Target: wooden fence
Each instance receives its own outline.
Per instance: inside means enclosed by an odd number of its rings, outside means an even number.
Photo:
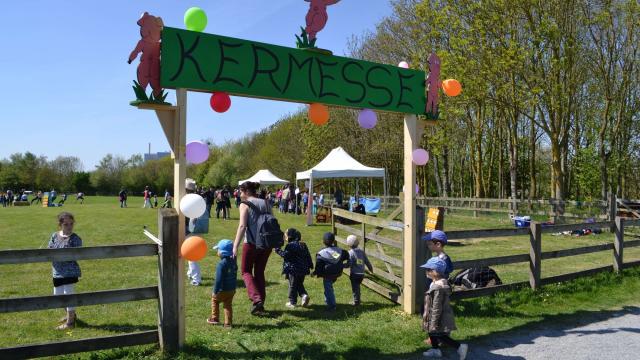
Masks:
[[[522,236],[528,236],[530,240],[530,248],[529,253],[488,258],[459,261],[454,261],[454,269],[458,270],[475,267],[525,263],[529,263],[529,281],[518,282],[476,289],[454,291],[451,299],[462,299],[489,295],[502,291],[529,285],[533,290],[547,284],[562,282],[604,271],[619,271],[623,268],[640,265],[640,261],[623,263],[623,248],[640,246],[640,240],[624,241],[625,227],[640,226],[640,220],[627,220],[616,216],[615,221],[547,226],[543,227],[540,223],[533,222],[529,228],[447,231],[448,240],[457,240]],[[407,269],[403,269],[403,260],[383,252],[383,245],[396,249],[402,249],[401,241],[379,235],[381,230],[403,231],[404,225],[400,222],[392,220],[398,213],[392,213],[390,218],[384,219],[352,213],[347,211],[334,209],[332,220],[333,229],[337,241],[345,244],[345,238],[337,232],[342,231],[359,237],[368,256],[382,261],[387,271],[374,268],[373,276],[362,283],[366,286],[400,305],[402,298],[402,278]],[[541,252],[542,234],[586,229],[596,227],[611,230],[615,235],[615,241],[611,243],[545,252]],[[613,265],[606,266],[544,278],[541,277],[542,260],[593,253],[601,251],[613,251]],[[423,241],[418,237],[418,251],[415,255],[417,264],[423,264],[430,255]],[[424,290],[422,282],[418,281],[414,286],[418,289],[416,303],[419,304]],[[418,213],[418,228],[424,229],[424,211]],[[339,223],[343,219],[357,223],[355,227]],[[373,241],[375,249],[369,250]],[[416,271],[419,269],[410,269],[407,271]]]
[[[427,197],[418,197],[416,199],[416,204],[427,207],[443,207],[450,211],[471,211],[475,217],[482,213],[492,214],[524,214],[534,216],[544,216],[556,222],[566,219],[578,219],[593,218],[597,220],[612,220],[615,216],[617,207],[623,203],[618,199],[616,207],[616,198],[609,202],[603,201],[561,201],[553,199],[525,200],[478,198]],[[399,205],[401,201],[399,196],[381,197],[384,204],[391,207]]]
[[[7,313],[62,308],[72,306],[84,306],[154,299],[158,300],[159,325],[157,330],[146,331],[86,339],[35,344],[4,348],[0,348],[0,359],[20,359],[58,355],[138,345],[159,343],[163,350],[174,351],[178,349],[177,319],[178,315],[177,289],[178,261],[178,215],[174,209],[160,209],[159,214],[159,244],[142,244],[53,249],[7,250],[0,251],[0,265],[60,261],[104,259],[150,256],[158,256],[159,281],[157,286],[105,290],[65,295],[10,298],[0,299],[0,313]]]

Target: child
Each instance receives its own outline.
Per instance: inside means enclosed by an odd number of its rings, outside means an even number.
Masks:
[[[423,356],[438,358],[442,357],[442,353],[439,348],[441,344],[445,344],[455,348],[461,360],[465,360],[468,350],[468,345],[460,343],[450,338],[449,333],[456,329],[454,318],[453,311],[450,305],[450,299],[451,289],[444,275],[447,265],[443,260],[438,257],[433,257],[420,267],[426,269],[426,276],[432,280],[430,287],[425,294],[425,302],[423,316],[423,330],[427,332],[433,348],[423,353]]]
[[[54,295],[66,295],[74,293],[74,284],[78,282],[78,278],[81,277],[81,270],[77,261],[54,261],[52,264],[52,270],[54,290]],[[48,248],[53,249],[81,247],[83,242],[80,237],[73,232],[73,228],[75,220],[72,214],[68,212],[63,212],[58,215],[58,225],[60,230],[52,234],[48,243]],[[75,327],[76,316],[75,307],[66,307],[66,316],[60,322],[61,324],[55,329],[62,330]]]
[[[293,228],[288,228],[285,233],[285,240],[289,241],[284,250],[279,249],[275,249],[276,253],[284,259],[282,272],[289,281],[289,289],[288,294],[289,300],[285,305],[286,307],[295,308],[298,296],[301,297],[302,306],[306,307],[309,303],[310,298],[304,286],[305,275],[310,274],[310,269],[313,269],[313,264],[309,250],[305,243],[301,241],[301,233],[297,230]]]
[[[313,275],[323,278],[324,293],[328,311],[332,312],[336,310],[336,303],[333,285],[337,279],[341,275],[346,263],[349,259],[349,253],[337,247],[334,234],[330,232],[326,232],[323,237],[323,243],[325,247],[316,254],[316,265]]]
[[[360,305],[361,296],[360,287],[365,275],[365,264],[371,273],[373,271],[373,267],[364,251],[358,248],[359,242],[358,238],[354,235],[349,235],[346,240],[347,244],[351,249],[349,251],[349,262],[347,266],[350,267],[350,279],[353,296],[353,305],[356,306]]]
[[[421,238],[425,240],[430,251],[437,257],[444,261],[446,265],[446,269],[442,275],[445,279],[448,279],[450,274],[453,270],[453,264],[451,260],[448,256],[444,251],[444,248],[448,241],[446,235],[443,231],[439,230],[435,230],[426,234]],[[426,289],[429,289],[430,283],[431,285],[431,280],[427,277]]]
[[[158,207],[158,199],[157,194],[154,194],[153,196],[154,200],[153,207],[156,208]]]
[[[238,266],[233,255],[233,241],[226,239],[222,239],[212,248],[218,250],[217,254],[221,259],[216,268],[215,282],[212,294],[211,303],[211,317],[207,319],[207,323],[214,325],[220,324],[219,309],[220,302],[224,307],[224,313],[225,317],[224,324],[225,328],[232,328],[232,317],[233,313],[232,306],[232,302],[236,288],[236,282]]]

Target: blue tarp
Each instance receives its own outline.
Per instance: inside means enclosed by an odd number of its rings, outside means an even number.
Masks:
[[[380,198],[364,198],[359,198],[359,203],[364,205],[366,214],[377,214],[380,210],[381,206],[381,202]],[[354,205],[356,201],[354,197],[350,197],[349,203],[350,207],[350,211],[353,211]]]

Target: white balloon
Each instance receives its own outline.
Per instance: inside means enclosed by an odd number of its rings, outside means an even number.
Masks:
[[[205,213],[206,209],[206,204],[204,199],[200,195],[194,194],[187,194],[181,199],[179,204],[180,210],[186,217],[191,218],[197,218],[201,216]]]

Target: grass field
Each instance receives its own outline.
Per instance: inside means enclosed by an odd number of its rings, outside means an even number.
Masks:
[[[307,278],[306,285],[312,299],[310,308],[286,309],[287,285],[281,273],[282,259],[273,254],[267,269],[268,285],[266,307],[271,316],[258,318],[249,314],[250,304],[241,280],[234,302],[234,327],[231,331],[205,324],[210,311],[210,295],[216,258],[210,253],[201,263],[203,271],[203,286],[186,288],[187,347],[175,357],[186,359],[214,358],[327,359],[419,358],[424,348],[419,316],[403,315],[400,308],[367,289],[363,290],[363,305],[357,309],[347,305],[351,299],[348,278],[342,277],[336,284],[338,312],[330,315],[324,312],[322,285],[319,279]],[[551,285],[536,293],[526,289],[486,298],[458,301],[455,305],[458,328],[453,337],[467,341],[481,341],[491,334],[546,321],[567,321],[584,313],[640,304],[640,269],[629,269],[620,275],[604,274],[564,284]],[[66,333],[53,330],[63,310],[0,314],[0,347],[60,340],[77,339],[153,329],[157,327],[157,305],[154,300],[78,308],[79,327]],[[119,209],[116,197],[88,197],[84,205],[74,204],[72,199],[63,209],[76,215],[76,233],[82,237],[85,246],[116,244],[150,243],[142,234],[143,225],[148,226],[151,232],[157,232],[157,210],[141,209],[141,198],[129,198],[129,208]],[[154,257],[121,259],[81,261],[83,276],[76,288],[78,292],[157,285],[157,261]],[[23,249],[45,247],[50,234],[56,229],[57,208],[24,207],[0,209],[0,249]],[[46,295],[52,294],[50,263],[0,266],[0,298]],[[528,236],[518,237],[462,241],[460,245],[447,247],[447,252],[455,261],[528,252]],[[612,260],[611,251],[543,261],[543,277],[609,264]],[[582,238],[543,235],[543,251],[598,244],[612,241],[612,236],[607,233]],[[327,224],[305,228],[303,216],[278,215],[283,227],[297,227],[313,252],[319,249],[323,232],[331,230]],[[508,220],[495,217],[477,218],[447,215],[445,226],[446,230],[510,227]],[[141,358],[163,358],[154,346],[137,347],[69,356],[94,359]],[[238,220],[223,221],[212,218],[211,233],[205,236],[210,246],[222,238],[233,239]],[[528,263],[494,267],[505,282],[527,280]],[[640,248],[625,249],[625,262],[640,259]],[[235,208],[231,218],[237,219]]]

